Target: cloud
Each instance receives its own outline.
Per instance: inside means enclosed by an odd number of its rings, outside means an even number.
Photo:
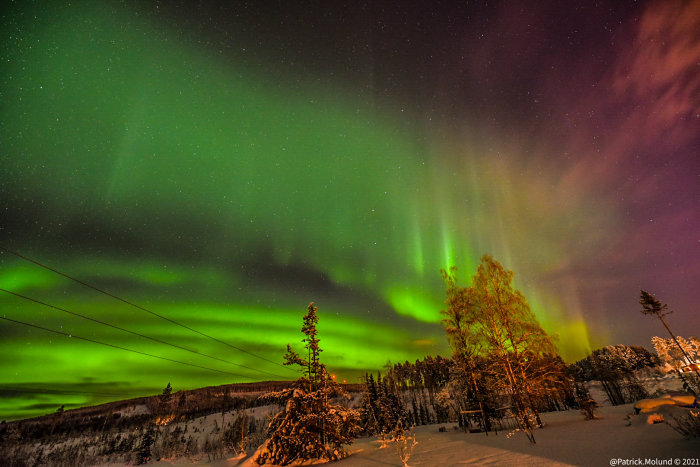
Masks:
[[[615,101],[628,103],[633,106],[626,130],[636,129],[635,135],[645,143],[662,142],[676,146],[683,144],[697,135],[696,121],[700,94],[700,75],[698,67],[700,60],[700,2],[671,1],[655,3],[645,11],[628,46],[623,48],[611,78],[611,88]]]

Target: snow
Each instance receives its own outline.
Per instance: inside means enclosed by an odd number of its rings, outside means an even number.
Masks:
[[[123,417],[128,417],[140,415],[144,414],[148,414],[152,411],[144,404],[137,404],[139,405],[129,406],[116,412],[120,414]]]
[[[576,411],[542,414],[546,427],[535,432],[537,444],[531,445],[523,434],[517,433],[508,439],[507,433],[492,434],[474,433],[467,434],[449,429],[446,433],[439,433],[436,425],[415,428],[418,444],[409,462],[413,466],[474,464],[483,465],[609,465],[611,458],[627,458],[698,457],[700,445],[696,440],[684,440],[666,424],[648,425],[644,416],[642,422],[627,426],[627,415],[633,413],[631,405],[604,407],[598,411],[599,419],[587,421]],[[351,447],[350,452],[355,454],[337,463],[339,467],[383,465],[401,465],[395,450],[390,447],[381,450],[365,440],[361,440]]]
[[[546,428],[535,431],[536,444],[530,444],[524,434],[516,433],[510,437],[504,431],[497,434],[472,433],[466,434],[447,424],[447,432],[438,432],[440,425],[421,426],[413,429],[418,443],[408,462],[410,466],[453,466],[460,465],[525,466],[610,465],[610,459],[640,459],[696,458],[700,457],[700,442],[696,439],[685,440],[665,423],[647,424],[647,414],[635,415],[632,404],[617,406],[603,406],[597,412],[599,419],[586,421],[578,411],[542,413]],[[331,464],[343,467],[403,466],[393,444],[381,449],[377,437],[358,439],[349,447],[350,457]],[[243,459],[229,459],[210,464],[218,466],[254,467],[253,456]],[[673,406],[674,411],[689,410]]]
[[[409,466],[495,465],[578,465],[609,465],[611,459],[700,459],[700,438],[684,439],[666,423],[652,423],[656,421],[672,421],[696,410],[668,404],[655,407],[651,412],[634,415],[634,404],[611,406],[598,382],[592,382],[587,385],[600,404],[597,414],[600,419],[587,421],[578,410],[541,414],[546,427],[535,431],[536,444],[530,444],[523,433],[517,432],[510,437],[505,431],[498,434],[466,433],[454,429],[454,424],[421,426],[414,429],[417,444],[408,462]],[[248,454],[207,463],[208,455],[201,450],[207,439],[215,439],[219,428],[233,421],[236,413],[217,413],[189,420],[187,436],[194,438],[200,449],[198,454],[160,460],[147,465],[212,465],[218,467],[256,467],[253,451],[261,439],[250,445]],[[395,444],[389,443],[383,449],[377,437],[359,439],[347,448],[351,456],[340,461],[328,464],[341,467],[402,466]],[[655,370],[646,370],[640,379],[651,395],[658,398],[675,390],[681,384],[677,375],[667,375]],[[89,460],[97,451],[95,435],[53,440],[50,445],[35,445],[34,450],[54,448],[60,445],[83,446]],[[267,419],[281,409],[277,404],[247,409],[248,415],[261,421]],[[119,410],[123,414],[149,413],[145,404]],[[174,422],[166,427],[160,427],[161,432],[169,432],[177,427],[184,428],[186,422]],[[692,396],[673,396],[683,406]],[[141,436],[141,430],[122,434]],[[104,462],[108,459],[93,457],[93,462]],[[322,463],[317,461],[297,465],[312,465]],[[438,432],[443,425],[446,432]]]
[[[671,405],[683,407],[690,407],[696,405],[696,400],[695,396],[689,395],[666,395],[662,397],[653,399],[643,399],[635,403],[634,407],[642,413],[647,413],[655,410],[664,405]]]

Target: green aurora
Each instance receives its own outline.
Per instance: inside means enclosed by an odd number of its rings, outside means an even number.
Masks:
[[[280,364],[287,343],[300,346],[301,317],[310,300],[319,305],[319,329],[324,361],[339,378],[354,382],[363,371],[378,371],[388,362],[414,360],[429,354],[450,354],[439,322],[444,290],[439,271],[455,264],[466,283],[483,253],[490,253],[509,267],[546,330],[558,336],[560,351],[569,360],[582,357],[593,346],[575,283],[553,281],[546,274],[557,269],[564,254],[584,258],[604,241],[600,226],[616,231],[616,211],[602,206],[595,194],[571,188],[564,200],[553,191],[558,172],[527,174],[530,168],[510,163],[447,129],[417,127],[412,117],[341,82],[316,81],[292,72],[283,80],[272,59],[267,67],[222,56],[166,22],[108,2],[89,2],[66,7],[53,2],[4,8],[1,124],[3,178],[0,193],[6,217],[0,233],[1,244],[65,273],[248,352],[243,353],[99,293],[5,252],[0,253],[0,288],[224,360],[230,364],[145,339],[0,292],[3,317],[216,370],[196,368],[123,351],[7,321],[0,322],[3,369],[0,379],[0,419],[20,418],[88,404],[159,392],[169,381],[176,390],[235,382],[290,378],[296,374]],[[562,228],[587,240],[561,240]]]
[[[285,344],[299,342],[300,319],[309,300],[319,302],[324,358],[334,370],[354,381],[361,370],[378,370],[389,361],[413,360],[430,352],[445,351],[439,326],[418,324],[439,322],[440,297],[439,268],[474,256],[443,221],[436,223],[429,205],[435,196],[425,179],[420,147],[407,141],[401,125],[328,90],[298,88],[287,91],[235,65],[225,65],[183,43],[173,42],[165,28],[127,18],[102,16],[98,5],[41,13],[40,19],[23,24],[24,36],[4,44],[3,56],[10,57],[2,75],[16,99],[3,107],[2,140],[6,142],[4,190],[16,194],[18,223],[42,223],[42,237],[32,240],[31,255],[71,275],[250,352],[281,362]],[[4,316],[85,337],[232,373],[223,374],[166,362],[6,322],[2,322],[4,364],[0,418],[35,415],[63,404],[77,406],[119,394],[153,394],[170,381],[176,390],[232,382],[295,377],[293,372],[206,339],[4,253],[0,278],[2,288],[245,366],[228,365],[114,330],[7,294],[0,296]],[[49,394],[13,392],[12,388],[48,388]],[[9,238],[22,247],[25,239]]]

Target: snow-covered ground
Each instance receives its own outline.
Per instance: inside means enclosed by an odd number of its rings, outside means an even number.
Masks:
[[[577,411],[546,413],[542,416],[547,427],[535,432],[536,444],[530,444],[523,433],[516,433],[509,437],[507,433],[494,434],[472,433],[466,434],[447,424],[447,432],[438,432],[439,425],[422,426],[415,428],[417,444],[408,463],[413,467],[424,466],[489,465],[496,466],[562,466],[566,465],[585,466],[611,466],[611,459],[656,459],[667,461],[680,458],[681,465],[697,465],[700,458],[700,439],[684,439],[666,423],[654,424],[647,423],[647,414],[633,415],[632,404],[618,406],[603,406],[598,411],[599,419],[588,421]],[[393,443],[382,449],[376,438],[358,439],[349,449],[350,457],[333,464],[342,467],[402,466]],[[218,466],[253,467],[252,456],[247,458],[234,458],[213,463]],[[696,459],[695,461],[683,463],[683,459]]]
[[[505,431],[498,434],[466,433],[454,429],[454,424],[445,424],[446,432],[439,432],[439,425],[419,426],[413,430],[418,442],[408,463],[413,466],[492,465],[558,465],[595,466],[610,465],[613,459],[620,465],[644,465],[645,459],[651,460],[645,465],[700,465],[700,438],[684,439],[666,423],[650,424],[647,419],[654,414],[633,415],[633,404],[611,406],[598,381],[587,384],[592,396],[602,405],[597,411],[599,419],[586,421],[581,413],[575,410],[541,414],[546,427],[535,432],[536,444],[530,444],[523,433],[517,432],[510,436]],[[191,455],[186,454],[183,445],[168,458],[147,465],[212,465],[218,467],[254,467],[253,454],[207,461],[216,458],[202,450],[208,441],[220,439],[222,427],[230,426],[237,413],[217,413],[159,428],[160,439],[170,439],[168,435],[179,428],[184,444],[185,437],[200,447]],[[348,449],[350,457],[333,464],[342,467],[402,466],[394,444],[381,448],[377,437],[357,439]],[[28,447],[28,453],[44,450],[46,456],[59,445],[76,445],[89,456],[87,463],[116,466],[125,464],[117,455],[117,463],[109,464],[109,458],[98,456],[99,449],[106,441],[101,441],[94,435],[62,438]],[[680,381],[677,376],[650,370],[639,376],[652,397],[680,389]],[[250,417],[257,420],[260,425],[280,407],[265,406],[245,410]],[[689,409],[665,406],[657,409],[668,421],[672,415],[688,414]],[[132,436],[132,449],[137,449],[144,433],[141,427],[119,436]],[[143,404],[122,410],[122,416],[148,413],[148,408]],[[259,435],[250,441],[248,454],[263,440]],[[228,450],[218,455],[233,455]],[[121,459],[136,459],[132,454]],[[113,438],[119,434],[105,432]],[[157,440],[154,449],[161,445]]]

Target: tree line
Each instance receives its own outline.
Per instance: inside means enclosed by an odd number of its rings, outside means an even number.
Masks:
[[[297,366],[302,376],[294,382],[253,383],[245,388],[269,391],[258,398],[241,397],[231,388],[205,388],[196,394],[174,393],[169,383],[160,395],[145,401],[151,412],[140,417],[152,422],[139,439],[112,437],[106,455],[118,454],[138,442],[137,462],[146,462],[158,453],[176,452],[179,440],[185,440],[188,420],[218,411],[222,413],[219,441],[208,438],[203,448],[207,455],[218,456],[223,448],[244,451],[258,435],[266,437],[254,460],[259,464],[285,465],[312,459],[338,460],[346,456],[345,447],[358,436],[378,435],[381,440],[405,440],[401,458],[405,465],[410,450],[405,431],[413,426],[435,423],[457,422],[464,431],[486,432],[504,430],[524,432],[531,443],[535,443],[535,429],[543,427],[540,412],[559,410],[580,409],[587,419],[595,418],[596,403],[586,389],[585,381],[598,380],[613,406],[649,396],[634,373],[640,368],[659,365],[661,359],[678,370],[698,359],[700,348],[697,339],[686,340],[672,334],[663,318],[669,312],[654,297],[642,291],[643,312],[660,317],[672,339],[653,338],[659,357],[638,346],[607,346],[570,365],[565,364],[559,355],[553,338],[542,328],[523,294],[513,286],[513,274],[489,255],[484,255],[468,286],[459,284],[457,268],[440,271],[445,284],[445,309],[441,311],[442,323],[451,351],[450,357],[432,356],[388,366],[384,373],[365,374],[360,398],[353,401],[345,389],[334,381],[321,361],[322,350],[317,328],[317,307],[311,302],[302,318],[303,350],[298,351],[289,343],[284,357],[285,365]],[[117,415],[79,419],[65,416],[61,411],[54,416],[50,431],[70,432],[87,424],[102,433],[107,425],[114,427],[124,421]],[[261,405],[277,405],[281,410],[270,418],[266,429],[248,416],[244,409]],[[154,415],[161,419],[183,419],[184,431],[177,427],[165,435],[159,432],[152,419]],[[36,437],[31,424],[11,432],[3,425],[0,429],[0,443],[11,436],[27,439]],[[225,423],[225,412],[238,414],[229,424]],[[191,454],[200,449],[196,444],[185,448]]]

